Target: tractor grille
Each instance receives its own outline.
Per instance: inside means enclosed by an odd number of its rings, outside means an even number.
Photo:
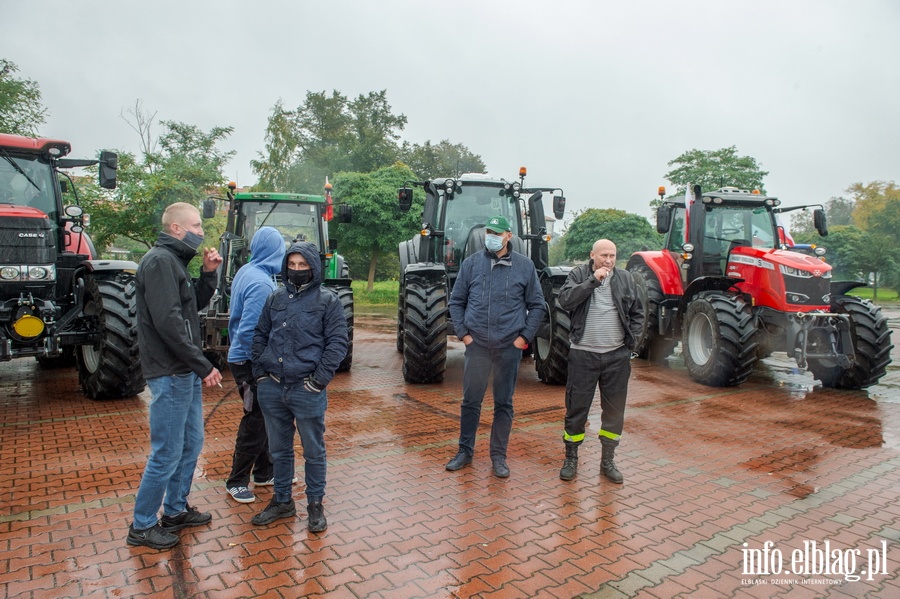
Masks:
[[[788,304],[803,305],[830,305],[830,279],[822,277],[816,277],[804,278],[792,276],[785,276],[784,278],[786,293],[786,300]]]
[[[51,226],[49,219],[15,216],[1,216],[0,221],[0,264],[14,264],[18,265],[27,264],[53,264],[56,260],[56,249]]]

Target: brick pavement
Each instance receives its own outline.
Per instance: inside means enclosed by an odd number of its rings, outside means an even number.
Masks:
[[[451,342],[446,382],[432,386],[405,386],[391,327],[357,328],[353,371],[339,375],[329,388],[327,532],[318,536],[307,533],[302,482],[295,487],[300,517],[258,529],[249,520],[271,498],[271,487],[257,490],[257,503],[239,506],[223,491],[241,404],[228,387],[205,394],[206,442],[190,501],[215,516],[211,526],[181,531],[181,544],[168,552],[126,547],[124,539],[148,446],[146,394],[121,401],[91,402],[78,392],[75,370],[44,370],[26,359],[0,364],[0,597],[493,597],[900,597],[900,392],[888,384],[865,392],[839,392],[813,387],[811,376],[770,364],[739,389],[714,389],[694,384],[680,368],[635,362],[625,432],[617,461],[627,480],[613,486],[599,475],[600,445],[594,433],[582,447],[578,478],[568,483],[559,480],[564,388],[541,385],[530,360],[523,361],[516,401],[516,420],[510,447],[510,479],[492,477],[486,442],[491,412],[486,401],[474,465],[453,474],[442,468],[457,446],[462,346]],[[888,548],[882,573],[847,582],[842,575],[822,576],[744,574],[745,545],[773,569],[779,554],[790,569],[792,551],[827,541],[845,571],[856,548],[855,572],[866,568],[867,549]],[[599,416],[594,412],[588,432],[596,433]],[[829,579],[843,584],[820,584],[810,579]]]

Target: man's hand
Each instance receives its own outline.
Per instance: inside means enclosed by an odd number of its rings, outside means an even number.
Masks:
[[[305,391],[316,394],[320,393],[324,390],[324,386],[319,383],[312,376],[308,376],[303,379],[303,387]]]
[[[595,270],[593,274],[596,279],[601,282],[609,275],[610,269],[604,266],[602,266]]]
[[[518,336],[514,341],[514,346],[520,350],[524,350],[528,348],[528,340],[521,336]]]
[[[222,376],[219,370],[214,367],[209,375],[203,379],[204,386],[209,387],[221,384]]]
[[[223,259],[215,248],[206,248],[203,253],[202,268],[203,272],[211,272],[216,270],[222,263]]]
[[[467,334],[461,340],[466,346],[472,343],[473,342],[473,338],[471,335]]]

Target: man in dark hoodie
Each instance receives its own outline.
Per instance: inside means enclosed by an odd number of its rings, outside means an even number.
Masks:
[[[347,325],[342,305],[336,293],[322,286],[322,264],[317,246],[307,242],[297,242],[289,248],[282,267],[284,285],[267,298],[256,327],[251,350],[254,377],[257,381],[257,398],[265,419],[274,470],[274,495],[269,505],[252,519],[254,525],[266,525],[278,519],[295,516],[296,509],[292,496],[292,479],[294,471],[294,428],[299,434],[303,448],[309,532],[322,532],[328,527],[322,503],[326,484],[325,413],[327,406],[326,388],[346,355],[349,345]]]
[[[260,313],[267,298],[276,288],[274,277],[281,270],[285,254],[285,243],[279,231],[272,227],[262,227],[253,236],[250,246],[251,261],[239,269],[232,283],[229,324],[229,337],[230,345],[228,355],[229,368],[244,401],[244,414],[239,424],[233,456],[232,470],[226,482],[226,490],[233,499],[241,504],[255,502],[255,497],[249,486],[251,470],[256,486],[273,485],[273,468],[269,450],[264,418],[256,398],[256,382],[252,375],[251,344]]]
[[[205,524],[211,520],[210,513],[201,513],[187,503],[195,468],[204,440],[201,384],[208,386],[220,384],[222,375],[203,355],[198,310],[208,302],[215,290],[217,269],[223,260],[215,249],[204,250],[200,280],[192,280],[187,268],[203,241],[202,221],[197,209],[188,203],[174,203],[166,209],[162,218],[163,230],[154,246],[141,261],[136,275],[137,322],[142,370],[151,394],[149,413],[151,450],[135,501],[134,518],[126,540],[128,545],[165,549],[178,543],[179,537],[171,533],[187,527]],[[163,518],[156,517],[162,504]]]

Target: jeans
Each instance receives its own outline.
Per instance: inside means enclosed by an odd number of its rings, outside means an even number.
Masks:
[[[628,382],[631,373],[630,352],[627,347],[623,346],[608,353],[597,353],[574,349],[570,350],[568,358],[568,375],[566,391],[566,407],[564,440],[571,443],[579,444],[583,441],[586,424],[596,389],[599,388],[601,403],[601,429],[599,434],[602,444],[617,446],[623,431]]]
[[[274,468],[274,500],[278,502],[292,501],[292,481],[294,474],[294,450],[293,445],[295,425],[300,436],[305,464],[305,482],[308,502],[321,501],[325,494],[326,478],[326,452],[324,439],[325,427],[325,411],[327,407],[327,394],[325,390],[318,393],[310,393],[304,390],[301,384],[291,386],[266,378],[258,382],[257,397],[264,416],[269,439],[269,446]]]
[[[514,415],[513,398],[522,351],[513,345],[503,348],[490,349],[473,342],[466,346],[463,385],[464,396],[461,409],[459,449],[473,455],[476,433],[479,425],[481,409],[489,378],[493,370],[493,384],[494,410],[490,441],[490,458],[505,458]]]
[[[252,396],[252,406],[250,411],[244,410],[244,414],[239,424],[233,456],[232,469],[226,483],[226,488],[248,486],[252,470],[255,482],[266,482],[273,477],[273,464],[270,456],[265,421],[257,399],[256,383],[252,375],[252,363],[248,361],[228,364],[240,393],[244,388],[244,383],[250,387],[248,391]]]
[[[153,378],[146,381],[151,393],[149,416],[151,449],[135,501],[133,527],[140,530],[154,526],[158,520],[158,511],[162,504],[164,515],[175,516],[185,511],[195,469],[204,440],[204,432],[201,379],[194,373]]]

